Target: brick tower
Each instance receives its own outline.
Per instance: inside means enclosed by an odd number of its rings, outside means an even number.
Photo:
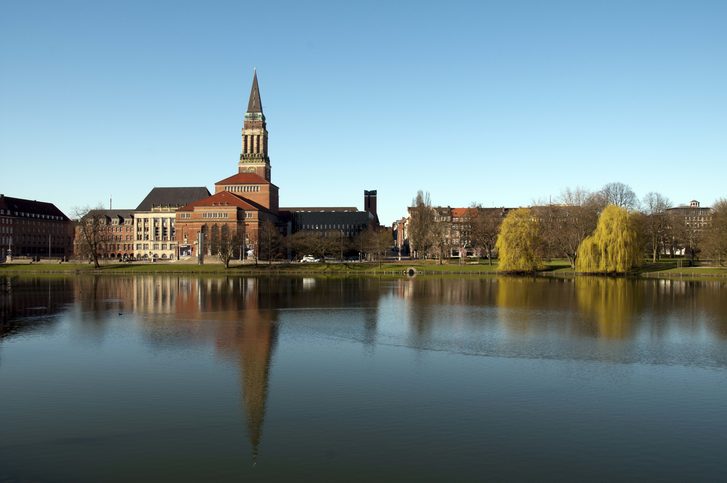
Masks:
[[[268,133],[266,127],[266,121],[263,112],[256,72],[255,70],[247,110],[244,116],[242,134],[242,150],[238,167],[238,173],[255,173],[269,182],[271,181],[271,168],[268,153]]]

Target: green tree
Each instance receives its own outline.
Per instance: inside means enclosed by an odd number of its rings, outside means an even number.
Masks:
[[[542,242],[540,238],[540,227],[533,211],[527,208],[521,208],[510,211],[503,221],[496,244],[499,261],[498,271],[507,272],[533,272],[543,267],[541,251]]]
[[[631,217],[626,209],[613,205],[608,205],[601,214],[593,234],[585,238],[579,247],[576,262],[576,271],[583,273],[599,273],[608,274],[625,273],[637,265],[639,258],[638,240]]]

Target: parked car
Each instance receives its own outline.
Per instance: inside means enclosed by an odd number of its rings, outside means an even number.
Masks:
[[[316,258],[311,255],[306,255],[299,261],[302,263],[316,263],[320,262],[320,259]]]

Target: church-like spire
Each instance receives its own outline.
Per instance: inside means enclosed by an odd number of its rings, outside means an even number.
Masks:
[[[242,149],[238,166],[239,173],[248,172],[256,173],[267,181],[270,181],[270,161],[268,157],[268,135],[266,127],[266,119],[263,113],[256,70],[254,71],[253,80],[247,111],[244,115],[244,120],[242,132]]]
[[[259,89],[256,71],[255,69],[254,72],[253,81],[248,104],[247,113],[263,113],[262,106]]]

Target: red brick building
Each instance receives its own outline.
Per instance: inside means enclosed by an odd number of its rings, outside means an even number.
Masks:
[[[100,258],[107,259],[117,259],[121,260],[125,259],[132,258],[134,254],[134,222],[133,211],[124,209],[115,209],[103,210],[90,210],[89,216],[99,218],[101,232],[101,238],[104,242],[100,248]],[[82,242],[82,237],[77,227],[74,243],[77,245]],[[74,253],[81,253],[81,249],[76,249]]]
[[[0,194],[0,261],[12,257],[47,258],[66,258],[71,256],[73,233],[72,221],[52,203],[9,197]]]
[[[213,252],[215,241],[221,237],[235,235],[244,241],[246,248],[256,253],[257,242],[262,225],[268,220],[274,224],[278,223],[279,188],[271,182],[271,167],[268,152],[268,134],[261,101],[257,77],[255,72],[242,131],[242,148],[238,166],[238,173],[215,183],[215,194],[206,198],[188,204],[177,211],[175,220],[177,241],[180,256],[196,256],[200,253],[197,242],[200,231],[205,234],[206,254]]]

